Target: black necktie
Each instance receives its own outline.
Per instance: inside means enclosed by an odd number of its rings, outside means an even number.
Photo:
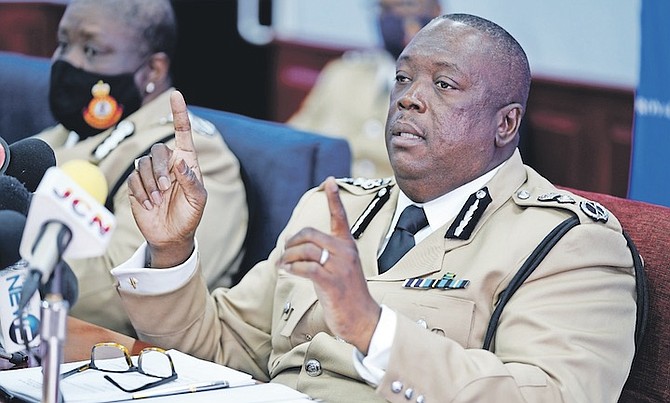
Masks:
[[[414,236],[418,231],[428,225],[428,221],[422,208],[414,205],[410,205],[405,208],[401,214],[394,230],[382,254],[378,259],[378,265],[380,274],[385,272],[391,267],[406,253],[415,245]]]

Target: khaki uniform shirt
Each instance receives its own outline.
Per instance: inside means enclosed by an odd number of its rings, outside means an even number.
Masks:
[[[593,220],[580,206],[581,197],[557,189],[522,162],[518,151],[486,185],[492,200],[466,239],[444,237],[453,222],[435,230],[382,275],[377,274],[377,250],[390,226],[398,195],[397,187],[357,241],[362,267],[374,299],[395,311],[398,317],[387,370],[379,385],[373,387],[360,378],[352,363],[353,346],[331,335],[311,281],[278,271],[274,264],[281,254],[285,237],[308,225],[328,233],[331,219],[325,194],[321,189],[311,190],[301,199],[268,261],[260,262],[233,289],[217,289],[206,299],[207,287],[196,275],[182,288],[156,297],[119,291],[141,338],[161,346],[175,348],[251,373],[257,380],[281,382],[327,402],[415,401],[422,395],[425,402],[616,402],[626,379],[633,359],[636,312],[635,280],[632,258],[618,220],[610,214],[606,222]],[[564,235],[506,305],[498,325],[492,352],[481,349],[488,323],[499,297],[519,268],[546,235],[572,214],[581,222]],[[351,185],[340,180],[340,192],[350,224],[357,219],[380,188]],[[439,279],[448,272],[470,282],[465,289],[403,288],[406,279],[418,277]]]
[[[117,227],[104,256],[67,261],[79,280],[79,298],[71,310],[72,316],[127,334],[134,335],[134,331],[114,289],[114,278],[108,271],[128,259],[144,240],[135,223],[130,207],[128,192],[124,174],[138,156],[157,142],[165,142],[174,149],[174,130],[169,102],[169,90],[116,125],[125,128],[114,133],[114,127],[79,142],[71,147],[64,147],[70,132],[60,124],[37,135],[49,143],[55,151],[58,166],[70,160],[85,160],[95,163],[105,176],[110,190],[118,180],[122,180],[122,185],[113,199]],[[220,133],[210,122],[191,116],[195,144],[208,196],[207,204],[199,227],[197,231],[200,248],[208,257],[208,262],[201,267],[206,284],[212,288],[221,285],[230,285],[230,276],[237,270],[242,254],[241,250],[246,233],[248,218],[245,189],[240,174],[239,162],[224,142]]]
[[[384,129],[389,107],[390,93],[395,75],[395,62],[389,54],[381,49],[372,51],[353,51],[345,53],[342,57],[327,64],[321,72],[315,85],[303,102],[300,108],[286,123],[300,129],[346,139],[349,143],[352,153],[352,177],[374,178],[389,177],[393,175],[385,145]]]

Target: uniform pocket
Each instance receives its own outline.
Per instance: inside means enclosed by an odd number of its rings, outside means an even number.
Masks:
[[[475,302],[452,297],[447,295],[440,295],[439,292],[410,290],[405,292],[386,293],[381,302],[399,314],[407,317],[414,321],[420,326],[436,334],[448,337],[465,347],[469,346],[474,320]]]

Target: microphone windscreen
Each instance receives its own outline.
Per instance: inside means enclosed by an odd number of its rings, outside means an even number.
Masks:
[[[18,179],[12,176],[0,175],[0,210],[12,210],[27,216],[30,204],[32,194],[27,189]]]
[[[0,210],[0,270],[17,263],[21,258],[19,251],[20,245],[26,222],[26,217],[18,212],[11,210]]]
[[[40,139],[31,137],[23,139],[13,143],[9,146],[10,156],[10,162],[5,173],[20,180],[30,192],[35,192],[39,184],[47,169],[56,165],[56,160],[54,151],[46,142]]]
[[[63,299],[68,301],[71,308],[75,304],[78,298],[78,280],[71,268],[64,260],[58,263],[60,266],[58,271],[54,270],[47,283],[40,286],[39,291],[42,298],[44,298],[48,293],[52,293],[55,291],[59,291],[63,298]],[[54,290],[53,287],[58,285],[54,285],[55,277],[56,273],[60,273],[61,278],[60,281],[60,290]]]
[[[104,206],[108,193],[108,185],[105,177],[101,170],[96,165],[84,160],[71,160],[64,163],[60,166],[61,170],[64,172],[97,201]]]

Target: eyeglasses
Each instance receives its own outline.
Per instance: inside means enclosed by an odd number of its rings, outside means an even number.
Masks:
[[[89,369],[110,373],[122,373],[137,372],[155,378],[160,379],[135,388],[126,388],[122,386],[108,375],[103,376],[106,380],[125,392],[131,393],[147,389],[167,383],[178,378],[171,356],[164,350],[157,347],[148,347],[141,350],[138,356],[137,365],[133,364],[129,351],[125,346],[112,342],[96,343],[92,348],[90,362],[61,374],[61,380]]]

